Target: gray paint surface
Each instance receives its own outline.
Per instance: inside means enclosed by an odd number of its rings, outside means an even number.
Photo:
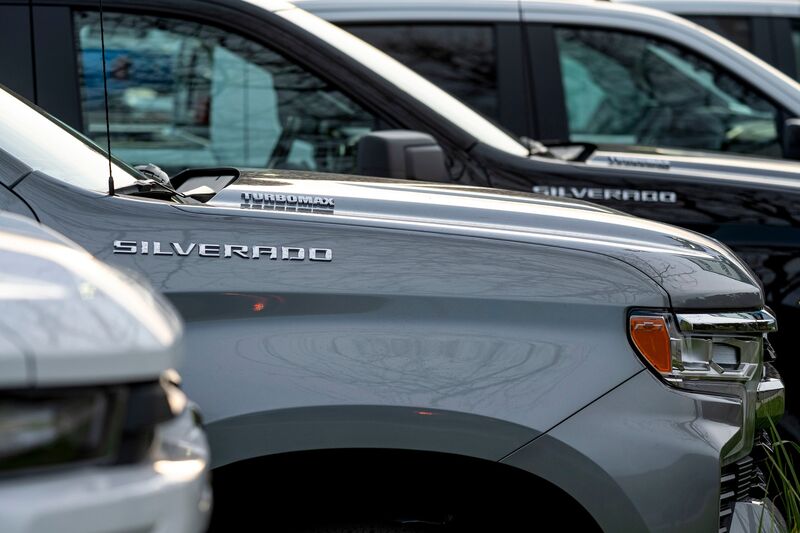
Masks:
[[[677,531],[688,532],[717,531],[719,527],[719,506],[720,450],[739,430],[740,408],[736,401],[722,397],[682,393],[664,385],[648,372],[642,372],[535,441],[508,457],[502,462],[528,470],[554,481],[583,503],[605,531]],[[569,474],[564,473],[565,465],[569,465]]]
[[[519,0],[493,0],[489,3],[485,0],[460,0],[456,3],[426,0],[408,0],[401,2],[385,0],[369,0],[369,7],[364,0],[300,0],[294,2],[298,7],[334,22],[348,22],[354,20],[361,22],[379,22],[387,20],[422,21],[428,20],[447,21],[456,18],[461,21],[479,22],[487,20],[487,14],[492,20],[513,22],[519,20]]]
[[[428,407],[492,417],[541,432],[642,368],[623,335],[629,306],[667,307],[668,300],[655,283],[639,271],[602,255],[563,247],[406,229],[353,224],[343,215],[298,215],[207,207],[180,207],[152,201],[70,195],[70,189],[37,175],[16,187],[48,226],[65,229],[101,258],[142,272],[174,302],[187,322],[187,363],[181,370],[188,394],[199,402],[209,423],[245,414],[309,406],[351,405]],[[334,260],[327,263],[222,258],[111,254],[113,239],[190,243],[197,242],[332,248]],[[576,388],[566,399],[558,386],[568,383]],[[595,333],[596,337],[575,336],[576,326]],[[598,211],[594,208],[572,207],[578,213]],[[344,192],[337,197],[337,205],[346,205]],[[254,313],[253,303],[263,303],[263,310]]]
[[[234,417],[209,425],[209,439],[214,443],[214,466],[221,466],[231,463],[243,456],[257,456],[313,449],[363,449],[368,448],[427,451],[462,455],[496,462],[511,450],[537,437],[540,433],[527,427],[473,414],[430,408],[358,405],[330,405],[279,410]]]
[[[662,10],[681,15],[711,15],[734,16],[765,16],[788,17],[800,17],[800,3],[795,0],[612,0],[617,3],[632,4]]]
[[[345,177],[314,179],[299,173],[246,174],[207,205],[193,206],[89,194],[35,173],[14,189],[31,204],[44,223],[63,231],[104,260],[142,272],[177,305],[188,324],[187,363],[182,369],[188,393],[200,403],[210,424],[242,416],[294,408],[356,405],[439,409],[490,418],[532,430],[516,442],[546,430],[642,369],[625,336],[627,311],[633,307],[665,308],[676,302],[702,308],[717,300],[738,308],[760,305],[760,293],[745,267],[716,242],[684,231],[577,202],[543,199],[519,193]],[[184,256],[111,254],[113,240],[210,243],[331,248],[334,260],[326,262]],[[306,187],[336,198],[336,213],[324,215],[245,209],[235,205],[243,190],[294,193]],[[502,436],[503,448],[497,458],[513,449]],[[313,447],[318,435],[310,434],[305,445]]]

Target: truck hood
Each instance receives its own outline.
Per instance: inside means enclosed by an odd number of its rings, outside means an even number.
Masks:
[[[663,288],[675,309],[750,309],[763,307],[763,296],[757,277],[727,247],[715,240],[688,230],[627,215],[617,211],[585,202],[551,198],[523,192],[409,181],[305,172],[273,171],[242,171],[238,177],[209,200],[209,205],[232,208],[267,217],[312,218],[319,221],[454,234],[569,248],[603,254],[624,262],[644,272]]]
[[[98,261],[74,243],[26,218],[3,214],[0,218],[0,388],[20,388],[34,386],[74,386],[155,380],[165,369],[176,367],[182,329],[176,314],[162,298],[137,281]]]

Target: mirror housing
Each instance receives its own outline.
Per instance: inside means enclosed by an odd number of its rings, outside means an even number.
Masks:
[[[800,160],[800,118],[794,118],[785,120],[783,135],[783,154],[785,159]]]
[[[403,179],[414,179],[430,181],[450,181],[443,150],[432,136],[421,132],[406,130],[383,130],[369,133],[359,140],[357,150],[356,173],[362,175]]]

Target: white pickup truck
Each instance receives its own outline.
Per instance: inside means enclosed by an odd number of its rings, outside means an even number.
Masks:
[[[196,411],[179,387],[176,366],[182,342],[182,323],[167,301],[139,282],[97,260],[74,243],[28,219],[0,213],[0,528],[4,533],[35,532],[87,533],[113,531],[195,532],[205,529],[212,501],[208,479],[208,445]]]

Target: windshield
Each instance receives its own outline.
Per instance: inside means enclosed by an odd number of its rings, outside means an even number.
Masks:
[[[314,15],[297,8],[277,10],[276,14],[311,33],[348,55],[462,129],[483,143],[512,154],[526,157],[530,152],[511,136],[470,108],[435,85],[400,63],[362,40]],[[253,4],[268,8],[267,4],[259,0],[248,0]]]
[[[108,160],[105,152],[92,142],[59,121],[4,89],[0,88],[0,148],[31,168],[75,186],[103,193],[108,193]],[[111,165],[116,188],[120,188],[135,184],[135,172],[118,161]]]

